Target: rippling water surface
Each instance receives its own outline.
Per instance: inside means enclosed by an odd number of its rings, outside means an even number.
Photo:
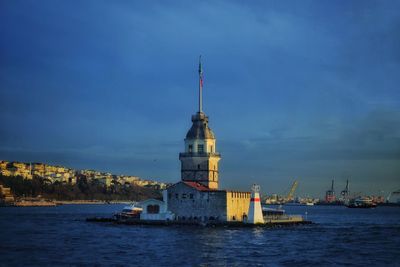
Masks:
[[[308,218],[317,224],[313,225],[278,228],[240,228],[236,229],[189,227],[163,227],[114,225],[106,223],[85,223],[85,217],[98,216],[109,216],[114,212],[121,210],[124,205],[64,205],[55,207],[0,208],[0,266],[69,266],[74,265],[160,266],[285,266],[334,266],[338,265],[361,266],[400,266],[400,207],[379,207],[375,209],[350,209],[338,206],[286,207],[288,214],[307,214]]]

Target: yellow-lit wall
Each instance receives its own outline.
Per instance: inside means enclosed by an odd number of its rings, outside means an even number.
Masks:
[[[227,221],[242,221],[243,219],[243,215],[248,215],[248,211],[250,203],[251,193],[249,192],[244,192],[228,191],[226,192],[227,214]]]

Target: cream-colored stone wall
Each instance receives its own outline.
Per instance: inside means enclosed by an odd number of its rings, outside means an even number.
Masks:
[[[168,198],[168,210],[174,213],[177,220],[191,220],[206,221],[212,219],[223,221],[226,221],[226,191],[199,191],[191,187],[186,185],[182,181],[167,188]]]
[[[215,153],[216,149],[216,144],[214,143],[216,143],[215,139],[205,139],[204,144],[204,146],[205,152],[210,153]]]
[[[243,215],[248,215],[248,211],[250,203],[251,194],[252,193],[248,192],[227,191],[226,193],[227,213],[227,221],[243,221]]]
[[[183,219],[194,218],[203,220],[207,220],[211,217],[223,221],[243,221],[243,215],[247,216],[250,203],[251,193],[249,192],[241,192],[220,190],[200,191],[188,186],[181,182],[180,182],[167,189],[168,195],[168,209],[175,214],[177,219]]]
[[[218,170],[218,163],[221,158],[213,156],[206,157],[181,157],[181,176],[182,180],[193,181],[198,181],[212,189],[218,189],[218,177],[219,179]]]
[[[203,145],[204,149],[204,151],[202,152],[209,153],[215,153],[216,151],[216,143],[215,139],[185,139],[185,152],[188,153],[198,153],[198,144]],[[192,149],[190,152],[189,146],[192,145]]]

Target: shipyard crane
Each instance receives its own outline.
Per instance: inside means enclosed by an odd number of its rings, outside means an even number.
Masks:
[[[341,193],[342,196],[346,197],[349,193],[349,180],[347,180],[346,183],[346,187],[345,188]]]
[[[342,201],[346,202],[348,199],[350,193],[349,188],[349,181],[347,178],[346,185],[346,186],[344,190],[342,192],[341,190]]]
[[[287,196],[286,200],[288,201],[292,201],[294,200],[293,196],[294,198],[294,193],[297,188],[298,184],[298,182],[296,179],[293,183],[291,188]]]
[[[391,199],[392,192],[390,192],[386,198],[386,203],[389,203],[390,201],[390,197]]]

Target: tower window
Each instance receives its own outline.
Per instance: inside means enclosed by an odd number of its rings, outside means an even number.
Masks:
[[[193,145],[189,145],[188,148],[188,152],[191,153],[192,153],[193,149]]]
[[[197,165],[198,169],[200,169],[200,164]]]
[[[199,154],[200,153],[204,153],[204,145],[203,144],[199,144],[197,148]]]
[[[210,152],[213,153],[214,151],[214,150],[213,146],[210,146]]]

